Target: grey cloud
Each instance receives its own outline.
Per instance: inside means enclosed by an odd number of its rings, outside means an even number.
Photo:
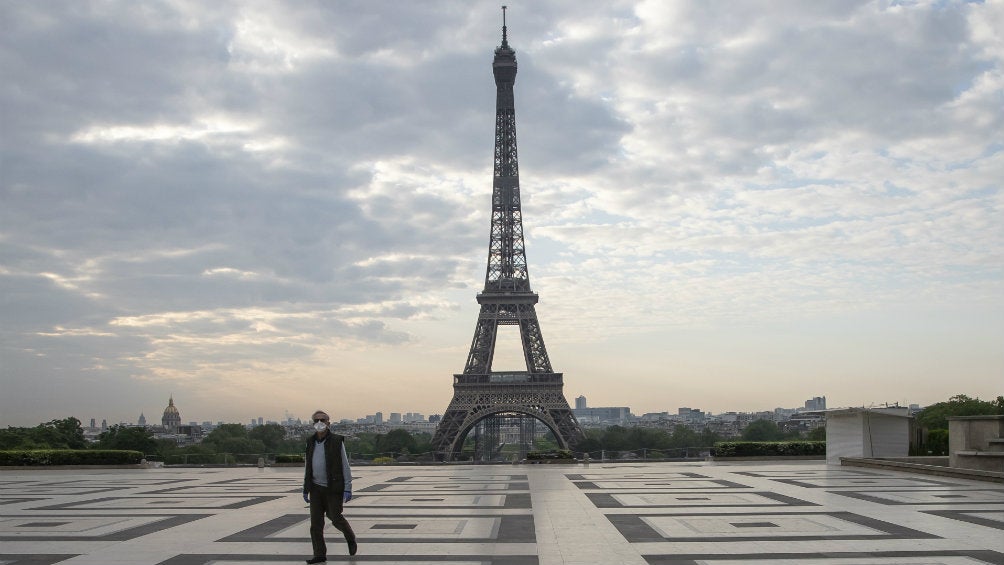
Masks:
[[[132,391],[132,379],[219,378],[235,367],[310,359],[330,344],[403,345],[419,338],[400,329],[455,307],[449,288],[477,288],[487,240],[494,99],[490,52],[499,39],[497,7],[438,3],[394,6],[361,1],[302,4],[7,3],[0,6],[0,113],[0,247],[5,387],[29,394],[23,375],[54,382],[84,374]],[[712,324],[741,310],[748,316],[840,311],[853,296],[873,305],[905,289],[918,294],[959,289],[953,268],[973,291],[999,283],[996,218],[1000,211],[1000,60],[973,40],[970,17],[988,7],[949,3],[927,6],[834,1],[805,3],[588,3],[513,4],[510,37],[520,62],[516,110],[529,232],[568,263],[533,263],[537,281],[599,305],[587,325],[638,315],[639,325],[657,327],[661,320]],[[574,333],[584,320],[558,293],[547,299]],[[561,277],[581,270],[591,277]]]
[[[557,82],[555,78],[535,67],[532,63],[521,65],[517,80],[517,114],[520,149],[520,163],[524,170],[543,176],[583,175],[598,172],[619,158],[621,137],[632,129],[630,123],[622,118],[610,104],[578,95],[572,89]]]
[[[66,2],[61,5],[7,4],[4,9],[7,24],[2,41],[7,55],[4,64],[14,81],[5,88],[6,105],[16,103],[19,111],[7,113],[15,123],[38,134],[68,133],[81,125],[109,120],[134,123],[174,116],[187,98],[191,97],[226,64],[225,44],[211,25],[187,29],[171,18],[160,20],[166,14],[150,14],[158,7],[128,4],[100,5],[92,3]]]
[[[0,335],[4,336],[3,342],[8,345],[23,338],[27,338],[40,332],[50,331],[54,326],[62,324],[73,325],[85,325],[96,322],[106,315],[103,307],[77,292],[63,288],[49,278],[35,274],[4,274],[0,279],[0,320],[4,320],[0,328]],[[3,248],[5,258],[9,256]]]

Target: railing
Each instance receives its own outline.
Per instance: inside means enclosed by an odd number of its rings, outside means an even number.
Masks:
[[[165,456],[153,455],[144,455],[147,461],[161,462],[165,465],[196,465],[231,466],[258,465],[260,459],[262,464],[271,465],[275,464],[278,453],[258,453],[254,454],[232,453],[213,453],[205,454],[193,453],[191,454],[169,454]]]
[[[704,459],[710,456],[712,447],[684,447],[682,448],[645,448],[629,450],[607,450],[603,449],[589,452],[575,452],[576,457],[581,460],[589,459],[594,461],[621,460],[646,460],[650,461],[669,460],[685,460]]]
[[[538,385],[561,385],[563,381],[563,373],[551,373],[500,372],[485,374],[454,374],[454,385],[510,384],[515,385],[525,385],[529,384]]]
[[[712,447],[685,447],[681,448],[644,448],[629,450],[608,450],[604,449],[587,452],[573,452],[574,458],[581,462],[614,461],[632,460],[638,461],[697,460],[707,458],[710,454]],[[255,466],[259,465],[274,466],[279,455],[300,455],[294,454],[260,453],[214,453],[210,454],[171,454],[163,457],[158,455],[144,455],[147,461],[160,462],[165,465],[194,466]],[[365,453],[347,452],[350,462],[354,465],[381,464],[435,464],[444,461],[443,453],[431,451],[417,453],[387,452]],[[503,454],[502,459],[490,461],[462,460],[452,463],[514,463],[514,454]],[[474,454],[463,454],[469,456]]]

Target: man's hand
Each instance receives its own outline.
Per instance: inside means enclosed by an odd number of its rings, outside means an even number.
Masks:
[[[346,490],[343,494],[343,501],[347,503],[348,502],[352,499],[352,495],[351,491]]]
[[[310,502],[310,496],[308,491],[304,491],[302,495],[303,497],[304,502],[309,504]]]

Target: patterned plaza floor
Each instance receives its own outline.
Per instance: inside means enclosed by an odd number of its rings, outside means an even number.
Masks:
[[[960,479],[929,478],[906,473],[827,466],[821,462],[775,463],[594,463],[587,465],[355,467],[355,497],[345,511],[357,534],[360,553],[350,558],[339,532],[328,526],[328,543],[331,563],[491,565],[618,564],[645,565],[799,565],[1004,565],[1004,485]],[[166,469],[0,471],[0,564],[119,565],[295,564],[309,557],[308,512],[301,498],[302,468]]]

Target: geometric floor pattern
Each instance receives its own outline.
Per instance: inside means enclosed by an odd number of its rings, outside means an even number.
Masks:
[[[329,562],[378,564],[527,565],[629,564],[634,565],[969,565],[1004,564],[1004,489],[993,483],[961,479],[927,478],[896,471],[844,468],[813,462],[593,463],[574,465],[534,465],[353,467],[355,498],[344,508],[357,535],[360,553],[349,558],[340,533],[328,526]],[[303,468],[163,468],[146,470],[0,471],[0,564],[135,565],[300,564],[310,553],[308,511],[300,496]]]

